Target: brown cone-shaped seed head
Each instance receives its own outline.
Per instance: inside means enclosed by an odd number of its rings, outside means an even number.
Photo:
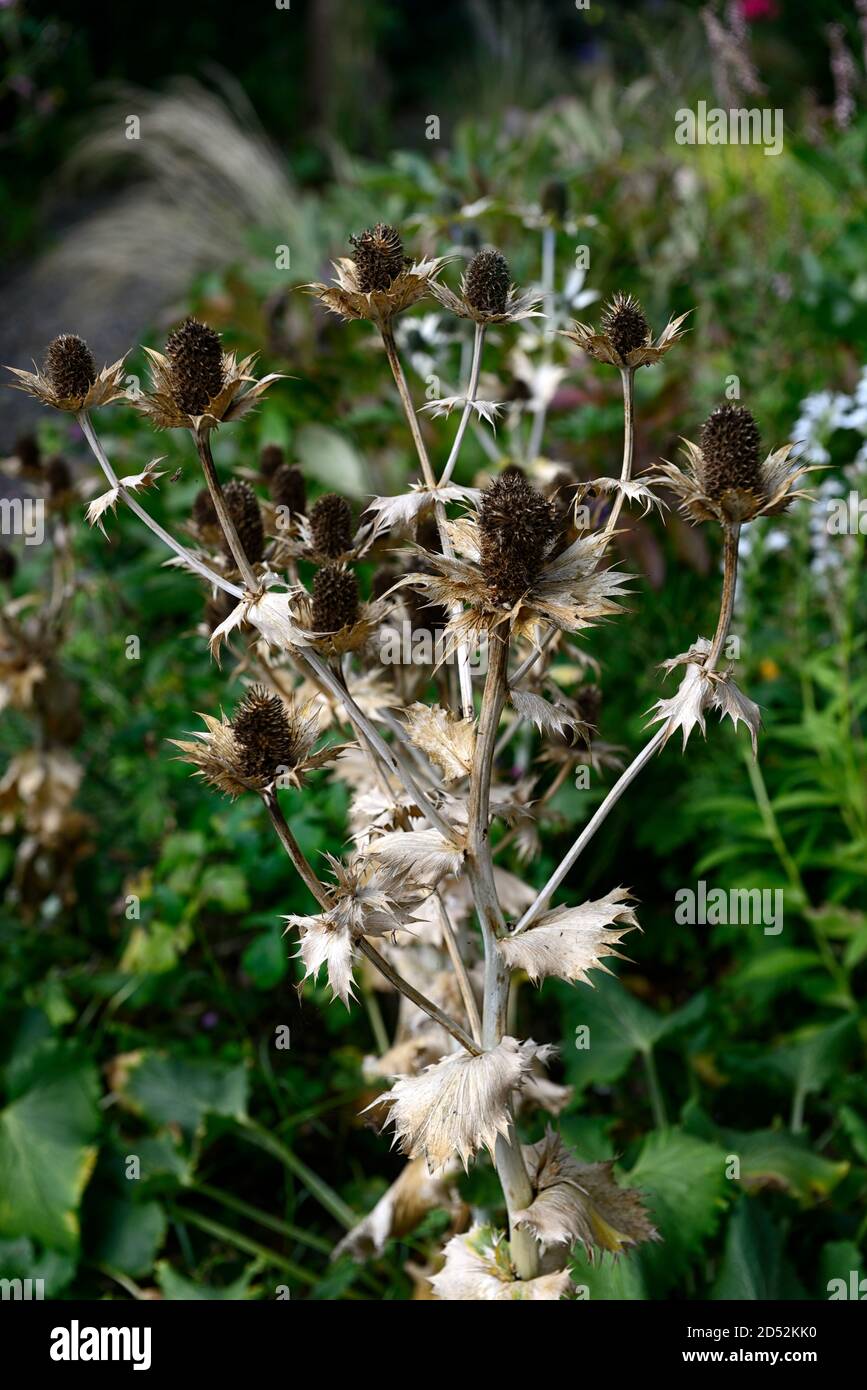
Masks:
[[[328,558],[337,559],[350,550],[352,543],[352,517],[349,505],[343,498],[335,494],[324,494],[313,506],[309,515],[313,548],[319,554]]]
[[[210,401],[220,393],[224,383],[223,351],[219,334],[207,325],[190,317],[174,331],[167,340],[166,351],[172,365],[172,394],[176,404],[181,411],[192,416],[204,415]]]
[[[275,506],[287,508],[291,515],[303,515],[306,510],[306,485],[303,473],[297,465],[289,465],[283,462],[270,479],[270,493]]]
[[[39,468],[41,460],[41,453],[38,442],[35,436],[28,434],[18,438],[14,447],[14,454],[25,469],[34,470]]]
[[[65,399],[83,399],[97,378],[97,371],[93,356],[85,341],[76,335],[64,334],[55,338],[48,347],[42,372],[49,380],[58,397]]]
[[[363,292],[387,290],[404,267],[405,261],[403,244],[399,233],[393,226],[379,222],[374,228],[365,230],[357,236],[349,237],[353,248],[359,286]]]
[[[751,412],[745,407],[725,403],[713,411],[703,425],[699,442],[703,457],[704,481],[708,496],[717,501],[727,490],[738,489],[758,493],[760,489],[759,471],[761,444],[759,429]]]
[[[257,497],[250,484],[242,480],[231,480],[224,489],[224,496],[228,512],[234,524],[248,560],[254,564],[263,558],[265,539],[261,513]]]
[[[283,464],[285,460],[284,452],[280,444],[270,443],[263,446],[260,452],[259,461],[259,470],[263,477],[270,479]]]
[[[650,335],[650,328],[639,301],[632,296],[618,293],[604,310],[601,319],[602,329],[607,335],[616,352],[624,359],[628,353],[646,344]]]
[[[261,686],[253,686],[239,705],[231,722],[235,740],[239,754],[239,765],[243,776],[254,779],[264,786],[272,782],[282,769],[294,768],[298,760],[297,742],[282,699]]]
[[[517,601],[539,574],[547,552],[558,531],[552,506],[518,471],[506,473],[494,481],[483,495],[479,519],[481,568],[496,602],[511,605]]]
[[[354,572],[339,564],[325,564],[314,575],[313,588],[312,621],[313,630],[320,633],[333,633],[354,623],[358,616],[358,583]]]
[[[464,298],[469,305],[480,313],[500,314],[505,313],[511,281],[509,266],[504,256],[497,249],[487,248],[478,252],[471,260],[465,276],[463,290]]]

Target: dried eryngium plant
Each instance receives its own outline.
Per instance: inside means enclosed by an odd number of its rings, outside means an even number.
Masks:
[[[625,404],[622,474],[583,485],[567,475],[544,493],[519,466],[508,467],[481,490],[451,483],[467,427],[491,421],[497,408],[477,399],[486,329],[538,317],[543,296],[516,288],[500,251],[483,249],[468,264],[457,293],[441,282],[445,259],[409,260],[398,231],[381,223],[351,238],[355,256],[338,262],[336,283],[307,288],[345,322],[366,319],[378,330],[417,455],[420,478],[398,497],[376,497],[358,518],[347,501],[332,493],[309,506],[304,478],[273,444],[262,451],[257,469],[222,483],[211,452],[211,435],[251,409],[277,377],[256,378],[252,357],[239,362],[210,327],[190,319],[171,334],[164,354],[149,351],[154,387],[132,403],[156,428],[188,428],[205,478],[183,541],[161,529],[138,499],[160,479],[154,463],[119,480],[92,424],[91,409],[122,398],[121,363],[98,372],[90,350],[72,335],[54,340],[41,373],[16,372],[16,385],[76,417],[109,485],[87,513],[100,526],[122,500],[206,586],[203,629],[217,658],[234,653],[249,688],[231,713],[205,712],[200,730],[174,742],[207,784],[229,796],[257,794],[311,898],[310,911],[286,916],[307,977],[324,971],[333,997],[347,1007],[374,985],[398,994],[396,1034],[365,1066],[384,1089],[371,1108],[407,1157],[407,1166],[373,1211],[337,1247],[360,1259],[375,1256],[435,1206],[451,1211],[453,1233],[427,1274],[438,1299],[556,1299],[569,1296],[572,1247],[615,1252],[657,1237],[639,1194],[620,1187],[610,1164],[587,1164],[550,1127],[538,1143],[522,1145],[516,1120],[534,1106],[557,1115],[570,1094],[547,1075],[551,1046],[514,1035],[508,999],[515,971],[539,984],[551,976],[584,986],[638,926],[635,905],[623,884],[577,907],[552,901],[568,872],[644,764],[680,729],[683,745],[711,708],[746,724],[755,743],[760,714],[721,661],[732,614],[740,526],[789,505],[803,473],[783,447],[761,462],[758,429],[748,410],[727,404],[712,413],[681,467],[668,463],[640,481],[633,478],[633,383],[636,370],[657,363],[681,339],[683,317],[672,319],[656,339],[636,299],[618,293],[603,312],[599,330],[577,323],[564,336],[589,356],[620,371]],[[717,630],[663,664],[682,671],[679,689],[654,707],[653,731],[539,892],[495,861],[508,845],[520,862],[533,856],[555,792],[577,768],[619,766],[618,750],[598,738],[599,692],[588,680],[569,692],[551,678],[558,650],[585,672],[591,665],[571,639],[619,612],[629,578],[607,560],[623,503],[663,507],[656,485],[675,493],[688,517],[721,525],[724,539],[723,588]],[[450,398],[442,414],[460,408],[460,424],[442,467],[434,467],[412,400],[394,335],[397,317],[427,295],[475,328],[466,395]],[[326,765],[350,786],[351,853],[329,856],[324,874],[306,859],[280,807],[280,788],[299,787]],[[473,1225],[453,1189],[456,1172],[484,1151],[493,1158],[502,1188],[508,1226]],[[410,648],[387,660],[380,637],[400,623],[411,634]],[[589,489],[614,497],[605,523],[593,524],[583,500]],[[379,562],[369,595],[362,595],[356,566],[362,556]],[[518,776],[502,754],[518,730],[526,752]],[[425,656],[416,654],[419,633],[437,637]]]

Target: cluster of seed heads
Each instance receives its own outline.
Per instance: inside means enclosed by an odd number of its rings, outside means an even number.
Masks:
[[[231,722],[238,753],[239,767],[243,776],[259,782],[263,787],[271,783],[281,770],[292,768],[298,760],[298,747],[296,734],[287,715],[286,708],[281,698],[260,686],[253,686],[239,705]]]
[[[759,429],[751,412],[746,407],[726,404],[715,409],[704,423],[699,442],[703,457],[704,482],[708,496],[718,501],[725,492],[734,489],[755,493],[760,492],[760,465],[761,441]]]
[[[469,263],[463,282],[463,294],[466,301],[471,307],[482,313],[499,314],[505,312],[511,281],[509,266],[504,256],[496,249],[488,248],[478,251]]]
[[[387,290],[406,265],[403,243],[400,234],[393,226],[379,222],[374,228],[365,230],[358,235],[349,238],[353,248],[359,288],[364,292]]]
[[[480,565],[495,603],[512,606],[525,593],[538,575],[558,531],[554,508],[526,479],[520,469],[510,468],[492,483],[483,494],[479,516],[480,544]]]
[[[167,340],[166,352],[172,366],[172,395],[177,407],[186,414],[197,416],[204,414],[211,400],[219,394],[224,384],[224,369],[222,344],[218,333],[207,325],[190,318],[173,331]]]
[[[42,371],[59,398],[74,400],[84,399],[97,377],[95,361],[85,341],[77,335],[64,334],[55,338],[48,347]]]

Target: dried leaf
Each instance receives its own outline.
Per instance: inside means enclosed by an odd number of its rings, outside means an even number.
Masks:
[[[587,972],[592,968],[608,969],[600,963],[605,956],[621,957],[615,948],[625,934],[638,926],[628,890],[616,888],[603,898],[575,906],[561,906],[542,915],[535,924],[498,942],[498,948],[511,969],[524,969],[534,983],[552,975],[565,980],[590,983]]]
[[[452,781],[467,775],[472,767],[475,745],[475,721],[470,719],[463,719],[437,705],[429,706],[419,702],[409,706],[403,713],[408,735],[413,743],[427,755],[440,769],[446,781]]]
[[[474,1226],[467,1234],[453,1237],[445,1246],[445,1262],[441,1271],[429,1279],[439,1300],[466,1301],[559,1300],[568,1290],[571,1282],[569,1270],[560,1270],[525,1281],[517,1278],[511,1262],[508,1244],[504,1234],[487,1227]]]

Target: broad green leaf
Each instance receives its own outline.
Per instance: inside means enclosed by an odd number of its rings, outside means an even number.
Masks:
[[[677,1281],[689,1263],[701,1254],[703,1243],[715,1230],[728,1195],[725,1174],[725,1155],[722,1149],[674,1128],[653,1133],[645,1140],[636,1163],[626,1176],[629,1186],[640,1190],[651,1218],[662,1238],[662,1243],[642,1246],[640,1257],[649,1288],[653,1289],[655,1298]]]
[[[363,460],[349,440],[341,434],[327,426],[315,423],[307,423],[298,430],[295,446],[300,466],[305,474],[322,484],[326,489],[339,491],[343,495],[360,498],[369,490],[366,478],[366,469]]]
[[[157,1282],[165,1298],[172,1301],[241,1301],[251,1298],[250,1286],[258,1268],[255,1263],[237,1279],[224,1287],[220,1288],[201,1282],[194,1282],[177,1273],[166,1261],[158,1261],[156,1269]]]
[[[636,1052],[649,1050],[666,1029],[666,1020],[632,997],[616,978],[602,977],[593,989],[582,989],[569,1011],[570,1021],[575,1028],[575,1046],[566,1046],[564,1060],[570,1082],[580,1088],[594,1083],[615,1081],[623,1074]]]
[[[784,1188],[803,1203],[808,1204],[825,1199],[849,1172],[850,1164],[845,1161],[834,1162],[814,1153],[802,1139],[785,1130],[770,1130],[747,1132],[724,1130],[719,1133],[719,1142],[740,1161],[740,1182],[750,1191],[765,1188]]]
[[[215,905],[230,913],[243,913],[250,907],[250,898],[246,878],[237,866],[229,862],[219,864],[212,864],[207,866],[201,878],[199,893],[201,902]]]
[[[783,1254],[783,1237],[768,1214],[755,1199],[743,1197],[738,1203],[728,1224],[723,1259],[710,1297],[715,1300],[791,1300],[805,1296]]]
[[[289,968],[289,951],[283,933],[278,927],[256,937],[244,951],[242,957],[243,968],[257,988],[265,990],[273,988],[283,979]]]
[[[230,1065],[216,1060],[194,1059],[145,1052],[129,1055],[118,1062],[116,1088],[124,1104],[156,1125],[177,1125],[189,1139],[200,1132],[208,1115],[213,1114],[242,1121],[246,1116],[248,1076],[244,1065]]]
[[[103,1199],[98,1205],[93,1217],[94,1228],[92,1238],[88,1242],[90,1256],[96,1263],[136,1278],[149,1273],[165,1238],[167,1222],[164,1210],[160,1203],[153,1201],[136,1201],[132,1197]]]
[[[73,1256],[59,1251],[44,1249],[37,1252],[31,1240],[24,1236],[11,1240],[0,1240],[0,1279],[42,1280],[44,1298],[55,1298],[67,1287],[75,1274],[76,1262]]]
[[[601,1257],[597,1256],[592,1263],[584,1256],[574,1259],[571,1265],[574,1282],[579,1288],[579,1296],[583,1298],[589,1296],[589,1300],[616,1301],[641,1301],[649,1298],[641,1262],[636,1253],[615,1256],[609,1252],[603,1252]],[[585,1287],[588,1294],[582,1293]]]
[[[97,1132],[99,1083],[95,1068],[73,1048],[65,1044],[49,1044],[39,1050],[17,1076],[17,1086],[0,1117],[0,1236],[24,1235],[41,1240],[46,1246],[69,1252],[76,1250],[79,1234],[78,1210],[81,1196],[92,1171],[97,1151],[92,1142]]]
[[[843,1106],[839,1112],[839,1119],[845,1132],[857,1155],[863,1162],[867,1163],[867,1122],[852,1106]]]
[[[852,1241],[837,1241],[826,1243],[821,1252],[819,1267],[819,1285],[817,1296],[824,1299],[849,1300],[854,1294],[859,1302],[867,1295],[867,1286],[861,1289],[861,1283],[867,1276],[867,1259]]]
[[[851,1018],[845,1018],[834,1024],[822,1027],[810,1027],[803,1030],[790,1041],[774,1050],[767,1060],[771,1068],[789,1080],[797,1093],[804,1095],[821,1090],[836,1073],[847,1057],[856,1038],[855,1021]]]

